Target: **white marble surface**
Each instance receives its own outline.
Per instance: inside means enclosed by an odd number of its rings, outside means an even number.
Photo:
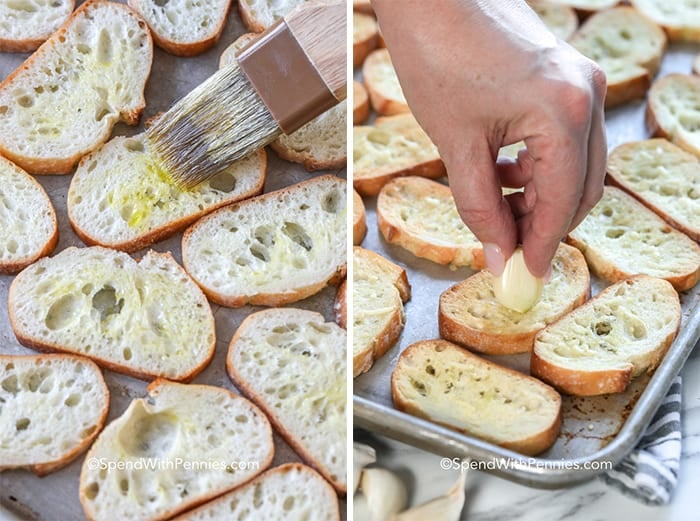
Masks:
[[[556,490],[543,490],[530,488],[478,471],[471,471],[467,478],[465,506],[460,519],[472,521],[555,521],[559,520],[574,521],[700,521],[698,498],[700,491],[700,343],[694,350],[683,369],[683,404],[682,425],[683,435],[682,458],[677,488],[669,505],[662,507],[651,507],[629,498],[597,479],[578,486]],[[379,464],[397,472],[407,484],[412,504],[418,504],[445,493],[457,478],[457,471],[440,469],[440,457],[385,438],[368,438],[377,449]]]

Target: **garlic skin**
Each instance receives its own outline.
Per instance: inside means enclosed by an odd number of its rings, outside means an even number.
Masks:
[[[355,442],[353,444],[353,493],[356,492],[359,485],[363,469],[368,465],[376,462],[376,453],[374,448],[368,445]]]
[[[368,468],[362,471],[361,485],[361,489],[366,499],[368,509],[371,514],[371,521],[386,521],[406,507],[407,503],[407,490],[402,480],[391,471],[381,468]]]
[[[532,276],[526,265],[522,249],[518,246],[506,263],[503,273],[499,276],[493,278],[493,290],[497,301],[502,305],[512,310],[523,313],[532,308],[538,302],[543,290],[543,279]]]
[[[466,471],[463,471],[458,480],[451,488],[446,495],[437,498],[418,506],[404,511],[399,514],[394,516],[390,521],[459,521],[460,517],[465,501],[465,489]]]

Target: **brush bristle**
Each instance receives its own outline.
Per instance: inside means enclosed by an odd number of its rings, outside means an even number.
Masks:
[[[238,65],[220,70],[179,101],[169,110],[157,119],[146,132],[150,147],[165,172],[169,173],[174,183],[182,188],[191,188],[212,177],[238,159],[245,157],[270,143],[282,133],[278,125]]]

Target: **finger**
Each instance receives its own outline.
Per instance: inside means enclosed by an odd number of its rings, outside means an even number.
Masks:
[[[506,195],[505,199],[508,203],[511,209],[511,211],[516,221],[521,218],[532,210],[532,207],[527,200],[524,192],[520,191],[521,192],[516,192]]]
[[[508,159],[508,160],[499,159],[496,167],[501,186],[511,188],[521,188],[531,181],[532,177],[531,169],[523,168],[524,165],[518,160],[517,161]]]

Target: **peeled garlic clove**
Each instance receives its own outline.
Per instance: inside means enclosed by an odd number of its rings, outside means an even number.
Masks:
[[[403,482],[392,472],[388,470],[380,468],[367,468],[362,472],[361,485],[361,489],[367,501],[367,505],[370,512],[372,521],[386,521],[406,507],[407,501],[407,491]]]
[[[353,497],[353,521],[370,521],[372,517],[367,504],[367,501],[363,494],[359,493]]]
[[[525,263],[522,249],[517,247],[506,264],[503,273],[493,279],[493,290],[497,301],[502,305],[510,309],[523,313],[527,311],[535,305],[541,296],[543,288],[543,282],[541,278],[534,277],[529,271]]]
[[[447,495],[437,498],[416,507],[407,510],[393,517],[391,521],[459,521],[465,500],[465,494],[464,490],[466,475],[466,471],[463,471],[458,480],[448,492]]]
[[[356,491],[359,484],[363,468],[372,463],[376,462],[376,453],[373,447],[363,444],[353,442],[353,478],[354,482],[353,487],[353,493]]]

